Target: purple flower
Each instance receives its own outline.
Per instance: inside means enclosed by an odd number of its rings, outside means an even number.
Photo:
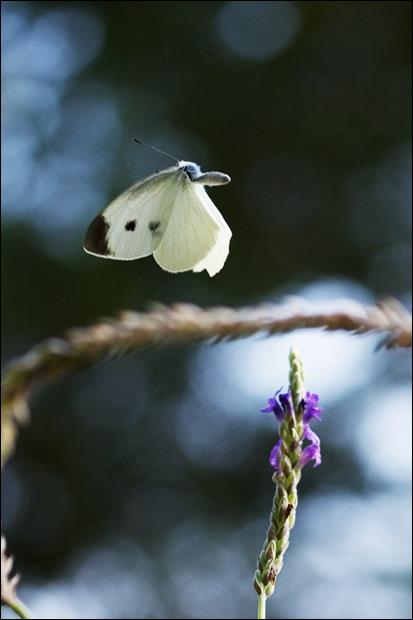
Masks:
[[[303,440],[309,442],[303,449],[301,455],[299,464],[302,469],[309,461],[314,461],[314,467],[320,465],[321,461],[320,439],[317,435],[310,427],[310,422],[312,419],[321,420],[321,414],[323,410],[319,405],[319,397],[316,393],[306,392],[305,398],[300,403],[303,413]],[[272,397],[268,399],[268,406],[260,410],[263,412],[272,412],[281,424],[286,414],[290,414],[293,409],[292,396],[290,391],[281,394],[281,388]],[[269,458],[270,465],[280,474],[280,461],[281,455],[282,439],[279,439],[271,451]]]
[[[309,461],[314,460],[313,468],[321,464],[321,456],[320,445],[310,444],[303,451],[300,458],[300,467],[303,468]]]
[[[268,399],[268,406],[259,410],[264,413],[273,412],[279,422],[283,421],[284,414],[288,412],[290,413],[292,409],[292,401],[290,392],[280,394],[282,387],[273,395],[275,396]]]
[[[313,460],[314,462],[313,468],[321,464],[321,457],[320,440],[316,433],[310,428],[309,423],[304,424],[304,438],[310,441],[310,444],[306,446],[302,452],[300,460],[300,465],[302,469],[309,461]]]
[[[311,393],[307,391],[305,398],[301,401],[301,405],[304,409],[303,420],[304,424],[308,423],[313,418],[314,418],[320,421],[323,410],[319,405],[319,397],[316,393]]]

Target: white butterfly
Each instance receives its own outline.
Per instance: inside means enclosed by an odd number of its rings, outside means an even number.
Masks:
[[[205,191],[204,186],[222,185],[230,182],[230,176],[220,172],[202,173],[198,164],[187,161],[178,161],[176,165],[156,173],[139,181],[110,203],[108,207],[94,219],[87,230],[84,246],[85,251],[99,257],[121,260],[133,260],[153,254],[156,261],[164,270],[174,273],[188,271],[199,272],[206,269],[211,277],[221,270],[228,255],[231,231],[220,213]]]

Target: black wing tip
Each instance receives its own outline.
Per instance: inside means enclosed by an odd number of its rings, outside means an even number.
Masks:
[[[104,256],[108,256],[110,252],[108,244],[108,238],[107,234],[110,227],[102,214],[98,214],[91,223],[86,233],[84,245],[84,249],[88,252]]]

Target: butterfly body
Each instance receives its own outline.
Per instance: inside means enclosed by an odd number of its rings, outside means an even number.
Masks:
[[[205,191],[204,186],[221,185],[230,182],[230,176],[220,172],[203,172],[197,163],[180,160],[177,165],[158,172],[136,183],[109,204],[107,208],[94,219],[87,230],[84,246],[85,251],[96,256],[118,260],[133,260],[153,254],[156,261],[164,270],[175,273],[192,270],[196,272],[206,269],[211,277],[222,268],[228,254],[231,231],[220,213]]]

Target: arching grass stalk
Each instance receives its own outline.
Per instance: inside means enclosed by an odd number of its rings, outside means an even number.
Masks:
[[[352,300],[340,300],[335,308],[320,311],[317,305],[298,298],[279,305],[262,305],[246,308],[217,307],[204,309],[190,304],[177,304],[168,307],[156,304],[151,311],[144,313],[129,311],[123,312],[116,318],[106,319],[86,328],[75,328],[68,331],[63,338],[48,339],[8,365],[5,370],[2,382],[2,465],[10,458],[16,443],[20,425],[29,420],[29,400],[35,387],[94,364],[102,359],[123,354],[150,346],[208,340],[213,341],[243,338],[259,333],[269,336],[294,330],[319,328],[330,331],[341,330],[354,334],[362,334],[382,332],[385,337],[380,344],[387,347],[412,347],[412,315],[395,299],[389,299],[367,308]]]
[[[282,567],[285,553],[288,547],[290,531],[294,525],[298,500],[297,489],[302,469],[308,462],[313,461],[315,467],[321,463],[320,440],[310,427],[310,420],[315,419],[320,420],[322,411],[319,405],[319,395],[305,391],[303,365],[301,357],[297,351],[291,350],[289,359],[290,363],[289,389],[285,394],[278,390],[273,397],[268,399],[268,406],[260,411],[273,413],[279,425],[279,439],[271,451],[269,461],[275,471],[272,478],[275,485],[275,491],[269,526],[263,548],[259,556],[254,581],[254,587],[258,595],[258,618],[265,618],[266,599],[273,594],[278,576]]]

